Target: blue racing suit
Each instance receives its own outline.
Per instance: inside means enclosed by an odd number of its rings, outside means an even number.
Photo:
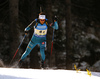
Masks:
[[[24,60],[26,57],[37,44],[40,46],[40,50],[42,61],[46,60],[45,59],[45,55],[44,50],[45,52],[46,41],[47,29],[48,27],[46,23],[43,24],[39,23],[38,24],[34,26],[34,32],[32,37],[26,49],[21,58],[21,60]],[[58,29],[58,25],[57,21],[55,22],[54,23],[52,27],[57,30]],[[32,28],[29,27],[26,27],[25,30],[28,31]]]

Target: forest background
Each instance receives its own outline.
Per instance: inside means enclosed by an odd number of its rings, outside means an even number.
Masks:
[[[93,71],[100,71],[100,23],[100,13],[99,8],[100,10],[99,0],[0,0],[0,58],[4,63],[7,67],[8,66],[18,47],[21,42],[24,35],[24,29],[36,18],[38,18],[38,14],[40,13],[40,7],[42,7],[42,11],[43,11],[47,14],[47,18],[53,21],[55,15],[56,15],[58,19],[59,28],[56,32],[55,30],[54,39],[54,43],[52,56],[50,55],[51,49],[51,45],[52,39],[53,29],[49,28],[48,30],[47,39],[47,46],[45,51],[46,55],[46,66],[50,68],[57,69],[74,69],[74,64],[76,64],[76,66],[82,70],[84,70],[88,68]],[[28,56],[23,63],[22,67],[25,68],[40,68],[40,59],[39,46],[36,46]],[[13,64],[19,59],[24,52],[26,48],[26,47],[29,42],[34,31],[34,29],[31,29],[28,34],[20,48],[15,58],[12,63]]]

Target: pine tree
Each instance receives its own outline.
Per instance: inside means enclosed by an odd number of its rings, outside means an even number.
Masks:
[[[72,40],[72,35],[71,22],[71,0],[66,0],[66,11],[65,9],[66,13],[65,11],[66,17],[65,15],[66,19],[66,69],[71,69],[72,65],[72,60],[71,58],[72,54],[72,50],[71,52],[72,48],[72,45],[71,47],[72,44],[71,45]]]
[[[18,35],[19,37],[18,32],[18,15],[19,17],[18,13],[19,9],[18,11],[18,4],[19,0],[9,0],[9,17],[10,31],[10,52],[13,57],[14,54],[17,49],[19,42],[19,38]]]

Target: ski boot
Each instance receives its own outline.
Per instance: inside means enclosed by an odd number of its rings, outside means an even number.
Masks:
[[[20,59],[18,65],[21,69],[22,66],[23,60]]]
[[[43,61],[41,61],[41,68],[44,69],[45,67],[45,62]]]

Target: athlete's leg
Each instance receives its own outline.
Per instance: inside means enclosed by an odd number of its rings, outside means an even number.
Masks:
[[[23,54],[21,58],[21,60],[24,60],[26,57],[36,45],[36,43],[34,43],[31,41],[30,41],[27,47],[25,52]]]
[[[45,46],[46,42],[42,42],[41,44],[40,42],[40,50],[42,61],[46,60],[45,59]]]

